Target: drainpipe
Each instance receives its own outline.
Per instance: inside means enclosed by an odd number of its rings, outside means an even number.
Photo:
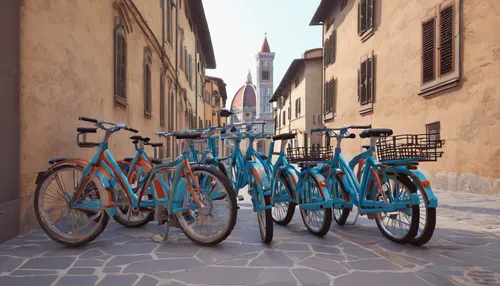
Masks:
[[[178,84],[179,86],[178,79],[178,52],[179,44],[178,42],[179,32],[178,9],[178,3],[176,6],[176,30],[175,49],[174,47],[175,55],[175,101],[173,111],[173,119],[174,123],[173,125],[175,130],[177,128],[177,124],[176,119],[177,111],[175,107],[177,106],[178,92]],[[170,154],[177,156],[175,152],[175,140],[172,140],[171,145],[172,149],[172,153]]]

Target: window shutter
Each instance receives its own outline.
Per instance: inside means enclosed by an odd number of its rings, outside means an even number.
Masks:
[[[325,82],[323,89],[323,101],[324,111],[323,111],[326,115],[327,109],[327,103],[326,105],[327,97],[327,85]]]
[[[360,72],[360,101],[362,105],[366,103],[367,103],[367,94],[366,89],[367,89],[366,85],[367,79],[367,62],[366,60],[361,63]]]
[[[362,11],[361,7],[362,3],[361,5],[362,0],[360,0],[358,3],[358,35],[361,35],[361,9]]]
[[[374,1],[376,0],[367,0],[367,9],[366,28],[372,28],[374,25]]]
[[[361,80],[360,69],[358,69],[358,93],[357,91],[358,102],[361,102]]]
[[[335,81],[333,78],[330,82],[330,112],[334,113],[333,112],[334,110],[334,106],[335,90]]]
[[[440,75],[446,74],[453,71],[453,30],[454,24],[453,26],[454,15],[453,6],[449,6],[441,11],[440,16],[440,44],[439,48],[440,64]]]
[[[423,83],[431,81],[435,79],[435,20],[434,18],[424,23],[423,22],[422,31],[422,79]]]
[[[324,65],[325,67],[328,66],[329,62],[328,54],[329,48],[329,40],[328,38],[325,42],[324,47]]]
[[[337,41],[336,36],[336,31],[335,29],[332,33],[331,38],[331,62],[332,64],[335,63],[336,57],[336,45]]]
[[[358,21],[359,25],[359,34],[361,34],[365,32],[367,28],[367,0],[360,0],[358,8],[359,12],[359,17]]]
[[[374,59],[372,54],[372,57],[368,59],[366,63],[367,73],[367,83],[366,92],[367,96],[366,97],[367,103],[372,102],[373,98],[373,90],[374,92],[373,83],[374,72],[373,63],[374,65],[373,59]]]

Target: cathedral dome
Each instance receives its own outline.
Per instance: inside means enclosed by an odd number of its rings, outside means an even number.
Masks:
[[[247,109],[255,110],[256,106],[256,97],[257,99],[256,87],[252,83],[250,72],[249,72],[246,83],[241,87],[239,89],[236,93],[232,101],[231,106],[231,111],[237,111]]]

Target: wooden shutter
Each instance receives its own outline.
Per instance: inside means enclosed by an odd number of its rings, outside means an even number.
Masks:
[[[367,62],[366,60],[362,62],[360,68],[360,101],[361,105],[363,105],[367,103],[367,88],[366,84],[367,80]]]
[[[332,82],[332,86],[331,107],[332,105],[331,109],[332,113],[335,113],[336,111],[336,105],[337,97],[336,90],[337,80],[333,79]]]
[[[325,67],[328,66],[329,62],[328,54],[329,48],[329,39],[326,39],[324,46],[324,65]]]
[[[360,0],[358,4],[358,33],[361,34],[365,32],[367,28],[367,0]]]
[[[160,121],[161,125],[163,125],[165,120],[165,96],[164,92],[165,86],[165,80],[163,75],[160,75]]]
[[[336,31],[335,29],[332,33],[331,38],[331,46],[330,48],[331,58],[330,62],[333,64],[335,62],[336,56],[336,41],[337,43],[336,36]]]
[[[366,64],[367,81],[366,92],[367,96],[366,97],[366,102],[369,103],[373,101],[373,90],[374,92],[373,83],[374,72],[373,65],[373,57],[367,59]]]
[[[324,111],[323,111],[326,115],[327,111],[327,103],[326,105],[327,99],[327,83],[324,83],[323,90],[323,101]]]
[[[454,53],[453,45],[454,39],[453,33],[454,23],[454,11],[453,6],[449,6],[440,11],[440,44],[439,48],[440,66],[439,64],[440,75],[446,74],[452,72],[454,69],[453,63]]]
[[[366,7],[367,12],[366,23],[366,29],[371,28],[374,26],[374,1],[376,0],[367,0]]]
[[[422,79],[423,83],[435,80],[435,18],[423,23],[422,28]]]

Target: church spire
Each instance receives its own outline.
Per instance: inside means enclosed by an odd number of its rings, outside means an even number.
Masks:
[[[249,69],[247,77],[246,84],[252,84],[252,78],[250,69]]]
[[[267,38],[267,33],[265,33],[265,38],[261,48],[261,51],[260,52],[270,53],[271,52]]]

